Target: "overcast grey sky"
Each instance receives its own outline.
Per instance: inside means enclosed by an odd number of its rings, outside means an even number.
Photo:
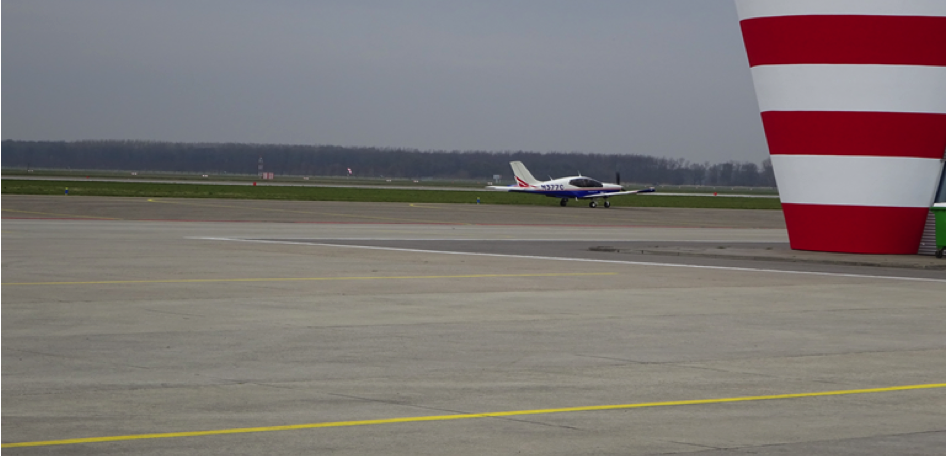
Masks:
[[[714,162],[733,160],[758,162],[766,158],[765,142],[733,0],[497,0],[458,1],[174,0],[2,0],[2,138],[26,140],[139,139],[172,141],[319,144],[458,150],[578,151],[592,153],[632,153]]]

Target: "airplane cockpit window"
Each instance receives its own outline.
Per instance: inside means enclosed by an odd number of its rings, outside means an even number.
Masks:
[[[576,187],[585,188],[599,188],[603,187],[603,184],[593,179],[588,179],[582,178],[584,179],[574,179],[570,181],[570,184]]]

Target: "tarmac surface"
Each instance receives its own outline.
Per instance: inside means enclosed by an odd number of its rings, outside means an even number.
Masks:
[[[505,206],[2,196],[2,438],[4,454],[695,454],[707,455],[782,454],[944,454],[945,274],[936,258],[858,256],[790,251],[779,211]]]

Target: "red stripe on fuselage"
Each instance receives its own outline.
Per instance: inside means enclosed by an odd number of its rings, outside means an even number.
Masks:
[[[945,66],[945,33],[947,29],[944,17],[930,16],[817,15],[754,17],[740,22],[750,66],[793,64],[871,64]]]
[[[777,155],[842,155],[908,157],[941,159],[944,155],[947,126],[944,114],[876,112],[782,111],[768,111],[761,114],[770,154]]]
[[[800,204],[784,203],[782,205],[790,240],[790,245],[792,249],[803,250],[875,254],[917,254],[929,208],[874,207]]]

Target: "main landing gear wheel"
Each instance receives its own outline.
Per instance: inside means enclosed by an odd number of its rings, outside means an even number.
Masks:
[[[594,208],[597,207],[597,204],[594,200],[590,202],[589,205],[590,208]]]
[[[607,200],[603,202],[603,206],[606,208],[610,208],[611,205],[609,201],[608,202]]]
[[[569,199],[563,198],[560,201],[560,206],[564,207],[567,206],[568,200]]]

